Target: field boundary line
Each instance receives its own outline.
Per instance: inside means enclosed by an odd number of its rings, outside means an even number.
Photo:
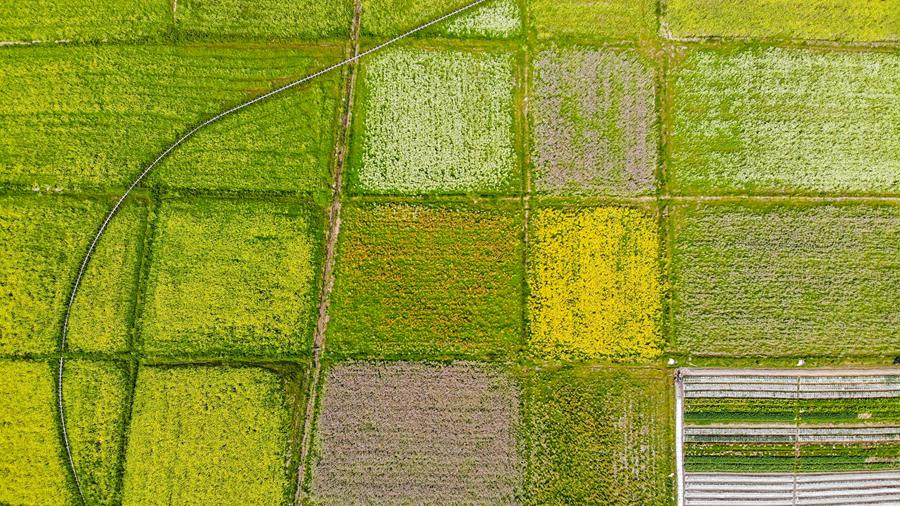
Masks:
[[[85,272],[99,241],[103,236],[111,221],[117,214],[125,200],[156,166],[178,147],[193,136],[199,131],[229,115],[233,114],[276,95],[345,66],[445,20],[490,0],[474,0],[473,2],[392,38],[360,53],[356,53],[351,57],[227,109],[198,124],[167,147],[135,178],[105,217],[93,238],[83,258],[66,302],[59,342],[59,372],[57,380],[58,404],[63,442],[69,466],[82,504],[87,504],[75,466],[66,429],[65,412],[63,394],[63,372],[65,364],[67,332],[72,308]]]

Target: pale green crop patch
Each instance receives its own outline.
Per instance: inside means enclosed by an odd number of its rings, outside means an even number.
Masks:
[[[449,193],[512,192],[520,179],[515,148],[514,109],[516,81],[512,56],[504,53],[405,48],[381,53],[365,65],[362,75],[362,95],[358,111],[351,161],[350,188],[355,191],[369,193]]]
[[[166,200],[159,211],[145,303],[142,315],[143,350],[150,354],[173,355],[233,355],[276,356],[298,354],[309,347],[313,329],[322,236],[320,212],[305,204],[207,199]]]
[[[287,504],[292,486],[291,471],[291,414],[282,379],[274,372],[257,368],[193,367],[143,367],[139,371],[126,457],[123,503],[137,505],[166,503],[188,505],[224,504]]]

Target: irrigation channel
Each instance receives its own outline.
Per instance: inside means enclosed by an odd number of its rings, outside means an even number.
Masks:
[[[290,89],[315,79],[354,62],[421,31],[491,0],[476,0],[464,6],[401,34],[389,40],[300,79],[294,81],[223,111],[195,126],[176,140],[160,153],[133,181],[107,214],[93,238],[83,258],[66,302],[59,343],[59,364],[57,382],[57,396],[62,438],[69,466],[82,504],[87,504],[73,458],[66,426],[63,385],[68,326],[72,308],[85,272],[99,241],[118,212],[125,200],[156,166],[182,144],[204,128],[224,118]]]
[[[760,504],[775,506],[895,506],[900,504],[900,471],[794,472],[684,472],[684,445],[692,443],[733,443],[764,444],[773,443],[858,444],[882,442],[893,444],[900,440],[900,426],[843,425],[787,424],[744,423],[709,425],[684,425],[684,403],[696,399],[773,399],[786,401],[860,399],[900,399],[900,369],[807,369],[789,370],[767,369],[685,369],[678,370],[676,377],[676,444],[678,506],[752,506]]]

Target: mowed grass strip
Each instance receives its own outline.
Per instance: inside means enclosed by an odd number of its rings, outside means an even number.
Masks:
[[[234,355],[273,356],[298,355],[309,348],[314,324],[323,238],[321,210],[308,204],[192,198],[185,200],[165,200],[159,209],[150,268],[146,300],[143,306],[141,331],[144,351],[152,355]]]
[[[331,304],[328,343],[329,352],[338,356],[360,358],[481,358],[509,356],[521,347],[522,332],[521,309],[522,276],[521,210],[511,205],[495,209],[452,205],[423,205],[358,203],[346,207],[343,212],[334,290]]]
[[[900,81],[900,56],[895,52],[869,52],[749,47],[737,49],[690,49],[669,71],[673,121],[668,144],[668,176],[671,189],[676,194],[812,193],[871,194],[896,193],[900,190],[900,106],[895,98]]]
[[[0,130],[17,132],[0,138],[0,186],[79,188],[120,188],[129,183],[158,153],[194,125],[227,108],[340,59],[342,53],[333,49],[309,49],[233,45],[129,46],[106,46],[25,47],[4,49],[0,65]],[[197,148],[186,147],[185,159],[173,160],[171,168],[162,167],[164,183],[191,188],[309,191],[328,189],[331,137],[336,115],[323,112],[337,104],[337,78],[327,78],[291,92],[260,109],[251,109],[197,137]]]
[[[892,205],[818,205],[734,204],[689,204],[675,207],[671,214],[673,296],[672,311],[676,349],[698,355],[765,356],[830,356],[896,354],[900,316],[896,290],[897,252],[900,248],[900,208]]]
[[[528,274],[530,293],[528,315],[530,327],[529,343],[533,354],[550,358],[583,359],[601,357],[650,359],[660,354],[662,345],[661,328],[663,282],[661,278],[657,221],[649,211],[622,207],[606,207],[575,209],[546,208],[538,208],[532,215]]]
[[[565,47],[551,46],[537,53],[534,63],[534,82],[531,109],[532,159],[534,166],[534,186],[537,191],[559,194],[600,194],[623,195],[646,194],[654,190],[658,158],[659,132],[657,124],[655,75],[652,65],[634,51],[602,49],[579,46]]]
[[[61,41],[86,42],[144,40],[157,40],[170,35],[172,27],[172,0],[112,0],[104,2],[96,2],[89,0],[67,0],[62,2],[54,1],[26,2],[11,1],[0,4],[0,42],[30,42],[35,41],[50,42]]]
[[[145,367],[139,371],[127,448],[123,503],[128,504],[240,505],[253,504],[288,504],[293,486],[291,466],[291,413],[282,379],[274,372],[257,368],[199,367]]]
[[[317,504],[513,504],[520,479],[515,437],[519,406],[517,388],[510,377],[492,369],[468,363],[457,363],[445,366],[407,363],[375,364],[354,363],[334,366],[328,371],[317,428],[311,496]]]
[[[53,195],[36,194],[32,195],[8,195],[0,197],[0,240],[4,245],[0,258],[0,284],[3,288],[3,296],[0,300],[0,355],[20,355],[49,353],[56,350],[66,302],[82,259],[105,214],[113,205],[113,201],[85,199]],[[132,199],[120,212],[98,245],[92,261],[87,268],[71,315],[68,348],[81,351],[110,352],[126,351],[136,288],[136,279],[146,217],[146,208],[143,201]]]
[[[528,460],[523,504],[557,504],[658,505],[671,504],[673,488],[669,402],[672,397],[670,373],[666,370],[615,368],[580,367],[540,369],[528,372],[524,400],[525,410],[522,439]]]
[[[361,77],[360,99],[357,104],[348,184],[352,192],[381,194],[476,193],[515,193],[521,180],[515,149],[515,102],[516,76],[512,55],[499,52],[412,48],[408,47],[381,52],[363,65]]]
[[[655,38],[657,29],[657,3],[653,0],[528,0],[528,4],[532,30],[540,39],[617,40],[634,40]]]
[[[54,384],[56,369],[45,362],[0,361],[0,477],[0,504],[19,504],[68,505],[77,498],[65,459],[55,407],[56,393]],[[65,399],[67,411],[67,423],[75,462],[86,498],[90,504],[119,504],[117,471],[120,464],[126,401],[129,389],[127,372],[121,365],[110,363],[95,363],[79,360],[67,363],[65,374]]]
[[[180,38],[214,40],[242,39],[275,40],[349,38],[353,6],[353,0],[259,0],[255,1],[237,0],[180,0],[175,11],[175,28]]]
[[[811,0],[800,2],[789,0],[753,0],[737,2],[733,0],[667,0],[665,11],[665,26],[673,36],[683,38],[706,37],[741,37],[787,39],[803,39],[853,41],[896,41],[900,36],[900,2],[893,0]]]

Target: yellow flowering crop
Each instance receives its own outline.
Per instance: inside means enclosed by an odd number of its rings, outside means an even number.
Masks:
[[[537,211],[532,223],[533,232],[529,268],[530,297],[529,308],[531,347],[540,354],[553,358],[632,357],[652,358],[660,353],[661,294],[663,289],[660,279],[659,260],[659,245],[654,218],[642,211],[626,208],[597,208],[572,211],[547,208]]]

